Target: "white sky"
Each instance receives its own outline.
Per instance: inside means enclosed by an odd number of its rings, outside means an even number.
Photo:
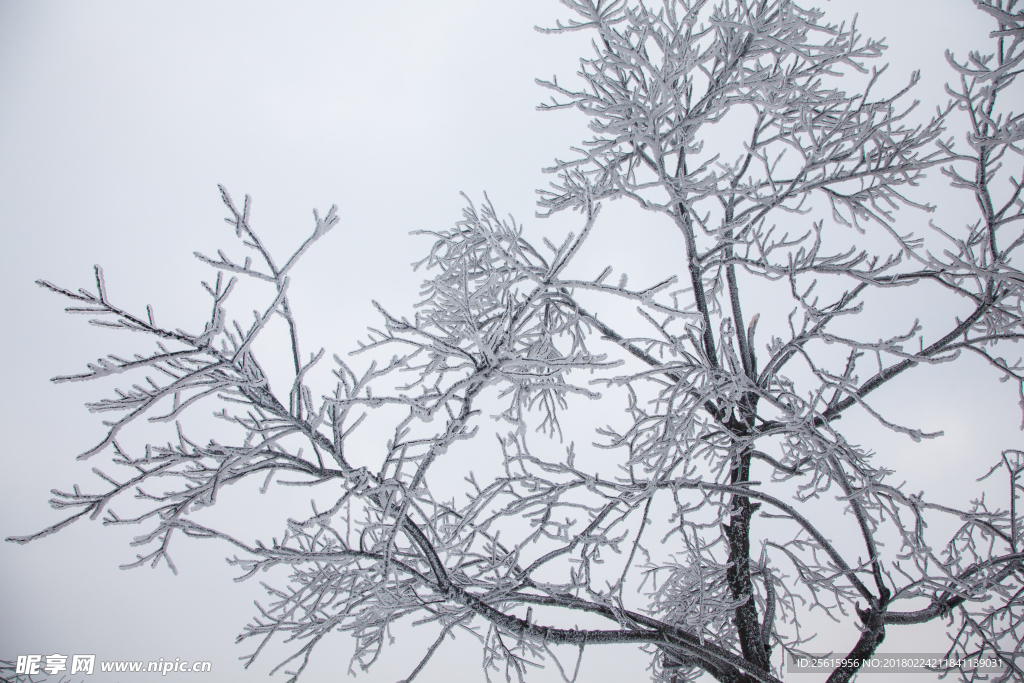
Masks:
[[[194,329],[207,305],[197,282],[208,274],[192,257],[193,250],[211,252],[232,238],[215,186],[225,184],[239,202],[246,192],[254,197],[253,223],[273,245],[293,246],[312,228],[311,209],[339,204],[340,226],[306,257],[291,299],[332,352],[346,353],[373,318],[370,297],[400,309],[413,301],[420,277],[407,266],[421,257],[426,240],[406,237],[409,230],[445,227],[459,218],[462,190],[477,202],[486,190],[500,211],[532,224],[536,189],[548,181],[538,170],[587,135],[582,117],[574,113],[540,114],[533,107],[546,96],[532,78],[571,77],[584,36],[545,37],[531,29],[565,15],[555,0],[409,2],[68,2],[0,0],[0,224],[6,249],[2,378],[0,476],[0,536],[30,533],[59,518],[46,504],[49,488],[91,483],[90,466],[73,458],[102,437],[102,427],[81,405],[102,395],[102,385],[51,385],[48,377],[82,371],[86,362],[139,341],[96,330],[61,312],[63,302],[32,284],[39,277],[70,288],[90,286],[92,265],[104,265],[109,291],[131,308],[153,303],[158,318]],[[94,653],[102,660],[212,660],[215,680],[262,680],[284,650],[272,648],[246,673],[237,662],[252,646],[232,644],[263,594],[257,583],[233,584],[222,545],[178,542],[178,578],[165,569],[120,571],[117,565],[134,559],[131,529],[114,529],[83,522],[28,546],[0,543],[0,660],[21,654]],[[925,78],[916,96],[934,108],[947,75],[941,51],[948,46],[961,55],[984,44],[989,25],[967,0],[822,0],[834,21],[861,11],[860,29],[890,43],[891,89],[920,67]],[[929,451],[897,448],[924,486],[953,480],[955,470],[1020,443],[1013,391],[990,375],[964,388],[971,405],[922,405],[942,420],[949,436]],[[419,681],[482,681],[476,642],[447,643]],[[587,659],[580,681],[642,680],[645,658],[623,647]],[[434,632],[402,637],[377,667],[357,680],[392,681],[406,677]],[[304,680],[319,681],[345,674],[350,648],[345,634],[322,643]],[[979,429],[989,450],[979,454]],[[534,680],[553,680],[553,669]]]

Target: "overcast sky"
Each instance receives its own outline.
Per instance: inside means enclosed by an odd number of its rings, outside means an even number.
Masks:
[[[420,277],[407,266],[421,257],[428,242],[407,236],[410,230],[445,227],[459,218],[462,191],[478,202],[486,190],[500,211],[532,224],[536,189],[549,180],[539,170],[586,136],[583,119],[572,111],[545,115],[534,110],[545,95],[533,78],[572,75],[586,36],[547,37],[532,30],[566,15],[556,0],[398,2],[65,2],[0,0],[0,225],[4,239],[4,326],[0,405],[0,536],[30,533],[59,518],[46,504],[50,488],[90,481],[89,464],[73,458],[102,437],[102,426],[81,405],[102,395],[102,386],[50,384],[48,377],[82,371],[86,363],[112,350],[139,348],[62,313],[62,301],[32,284],[40,277],[72,289],[91,285],[93,263],[104,265],[109,291],[131,308],[152,304],[160,318],[194,329],[206,304],[197,281],[209,275],[194,261],[193,250],[211,252],[232,238],[217,191],[219,182],[237,197],[254,196],[253,224],[281,250],[298,243],[313,226],[311,209],[339,205],[340,226],[306,257],[292,297],[301,314],[321,317],[315,326],[331,352],[345,353],[373,320],[370,297],[400,308],[413,300]],[[244,674],[236,660],[252,646],[232,644],[263,594],[257,583],[234,584],[223,547],[210,543],[179,544],[177,578],[164,569],[120,571],[117,565],[135,559],[128,542],[135,531],[82,522],[28,546],[0,543],[0,660],[21,654],[92,653],[102,660],[212,660],[215,681],[263,680],[282,649],[273,649]],[[860,30],[890,39],[891,87],[923,69],[918,96],[932,109],[948,74],[941,51],[984,48],[989,25],[968,0],[821,0],[834,21],[861,12]],[[975,406],[950,412],[949,438],[929,452],[938,481],[972,453],[971,441],[980,422],[995,448],[1019,445],[1013,391],[988,377]],[[447,645],[420,678],[424,681],[482,681],[476,642]],[[645,658],[622,646],[609,656],[588,659],[581,681],[642,680]],[[357,680],[393,681],[406,677],[432,632],[400,640],[379,666]],[[305,680],[320,681],[345,672],[351,647],[345,634],[321,644]]]

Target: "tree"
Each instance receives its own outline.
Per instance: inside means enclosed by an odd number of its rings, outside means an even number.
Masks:
[[[489,204],[469,204],[456,227],[426,233],[434,244],[420,265],[429,274],[414,316],[394,314],[378,304],[383,321],[350,361],[335,355],[332,372],[319,374],[325,351],[303,355],[288,286],[299,258],[338,223],[334,209],[316,217],[313,233],[286,259],[271,254],[250,223],[251,204],[221,192],[245,256],[199,256],[219,274],[207,285],[213,309],[200,333],[158,326],[155,315],[120,308],[97,267],[95,290],[72,291],[44,282],[101,326],[153,335],[157,349],[128,358],[113,355],[60,382],[132,373],[146,378],[89,408],[119,413],[105,439],[79,457],[104,457],[123,474],[106,475],[98,493],[58,492],[52,504],[73,514],[22,542],[54,532],[83,517],[145,526],[137,565],[172,563],[168,550],[174,535],[222,539],[237,549],[233,561],[247,576],[284,567],[291,573],[239,639],[263,643],[278,634],[302,642],[296,679],[318,642],[333,630],[350,631],[357,642],[356,663],[366,668],[380,654],[389,625],[408,617],[435,624],[441,633],[408,678],[412,679],[450,633],[480,640],[486,669],[518,674],[563,647],[633,642],[650,649],[655,678],[681,682],[705,673],[721,681],[778,680],[783,654],[803,652],[807,614],[815,608],[851,624],[848,660],[828,680],[848,681],[894,626],[951,619],[952,652],[1000,657],[1007,665],[1004,679],[1020,679],[1022,557],[1015,501],[1024,460],[1016,450],[993,458],[992,476],[1006,477],[994,504],[983,498],[962,509],[903,492],[878,458],[838,429],[842,418],[860,411],[910,440],[939,436],[899,424],[872,407],[874,396],[936,365],[977,354],[1024,390],[1022,367],[997,355],[997,346],[1020,338],[1021,272],[1013,265],[1023,177],[1002,171],[1020,153],[1021,117],[995,108],[1017,73],[1024,20],[1011,3],[977,3],[998,22],[996,54],[949,61],[958,74],[950,104],[919,124],[903,90],[879,97],[881,71],[865,68],[883,46],[787,1],[669,2],[660,8],[565,0],[575,18],[549,32],[593,31],[594,55],[581,61],[582,87],[542,81],[555,94],[549,108],[576,108],[588,114],[594,137],[551,170],[559,179],[540,195],[541,213],[578,212],[578,233],[540,243]],[[313,487],[313,515],[288,522],[280,541],[249,543],[211,513],[224,486],[249,479]],[[612,268],[586,273],[585,251],[600,231],[636,243],[630,223],[601,219],[602,203],[618,198],[647,210],[678,270],[661,278],[638,272],[609,285]],[[978,200],[978,221],[956,231],[939,219],[924,239],[895,228],[899,206],[930,210],[912,192],[932,167]],[[906,289],[943,302],[946,322],[924,327],[920,308],[893,324],[890,302]],[[135,452],[121,444],[141,418],[176,425],[176,438]],[[230,312],[245,283],[272,292],[250,323]],[[197,404],[214,402],[222,426],[183,422]],[[393,435],[372,453],[360,436],[387,419]],[[967,119],[966,151],[941,136],[958,116]],[[597,441],[573,416],[593,410]],[[854,95],[838,90],[838,78],[861,76]],[[134,493],[138,502],[127,516],[110,507]],[[497,418],[497,439],[490,439],[488,415]],[[273,355],[285,349],[288,369]]]

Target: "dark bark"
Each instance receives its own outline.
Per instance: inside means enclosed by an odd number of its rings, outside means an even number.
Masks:
[[[885,628],[883,612],[878,610],[871,609],[864,611],[858,607],[857,611],[862,621],[863,627],[863,632],[857,643],[847,656],[843,665],[833,671],[826,683],[846,683],[861,667],[864,660],[873,656],[880,644],[885,640]]]
[[[730,565],[727,571],[727,580],[733,599],[740,603],[736,609],[733,618],[744,659],[759,668],[766,670],[770,669],[769,655],[758,616],[750,567],[750,538],[752,514],[758,508],[747,496],[733,495],[730,513],[730,523],[724,527],[729,546]],[[749,475],[751,456],[748,448],[737,451],[731,475],[731,483],[738,484],[749,480]],[[744,681],[749,679],[743,677],[738,680]]]

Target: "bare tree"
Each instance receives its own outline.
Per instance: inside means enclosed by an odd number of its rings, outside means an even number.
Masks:
[[[242,255],[197,256],[218,272],[207,288],[213,309],[198,333],[159,325],[152,309],[136,313],[118,305],[97,266],[95,288],[73,291],[42,281],[97,325],[153,336],[156,349],[127,358],[112,355],[57,383],[131,374],[145,378],[88,408],[116,414],[104,439],[78,457],[106,459],[98,492],[56,492],[51,504],[71,516],[18,543],[46,536],[83,517],[146,528],[133,545],[149,548],[133,565],[168,563],[174,535],[226,540],[244,577],[283,566],[290,573],[238,639],[258,642],[249,661],[275,636],[298,641],[296,680],[322,637],[348,631],[357,643],[354,664],[367,669],[381,653],[389,626],[407,618],[434,625],[439,636],[405,680],[413,680],[448,636],[477,639],[484,648],[484,672],[519,676],[551,656],[569,681],[574,667],[555,658],[558,650],[631,642],[650,651],[654,680],[778,681],[787,656],[805,653],[807,616],[817,610],[848,626],[848,653],[827,680],[848,681],[877,650],[889,627],[947,620],[951,655],[996,657],[1005,664],[1000,680],[1024,680],[1019,658],[1024,637],[1024,535],[1017,512],[1024,452],[991,453],[993,493],[961,507],[903,491],[884,462],[838,429],[845,413],[864,412],[905,440],[940,436],[900,424],[872,406],[873,393],[967,354],[979,355],[1024,393],[1024,365],[998,356],[1000,347],[1021,338],[1024,275],[1012,261],[1024,240],[1021,163],[1024,117],[1001,108],[1024,61],[1024,16],[1011,0],[975,0],[997,23],[994,53],[948,58],[956,76],[949,104],[922,120],[903,90],[883,95],[882,70],[867,68],[885,46],[786,0],[667,0],[655,9],[621,0],[561,0],[574,17],[545,32],[591,31],[594,54],[581,60],[578,85],[538,81],[553,93],[549,109],[576,108],[588,116],[593,137],[549,170],[558,178],[541,196],[542,215],[575,210],[580,227],[554,242],[501,217],[490,203],[469,204],[454,228],[424,232],[434,244],[419,265],[428,273],[413,315],[396,315],[377,303],[383,321],[349,358],[303,353],[288,287],[300,257],[339,222],[334,208],[315,219],[314,231],[287,259],[273,256],[251,225],[249,196],[240,204],[220,188]],[[272,541],[248,541],[209,514],[224,486],[248,479],[313,488],[313,510]],[[601,231],[616,233],[624,251],[640,248],[630,223],[602,218],[602,202],[618,199],[635,203],[663,230],[657,250],[675,256],[678,273],[657,276],[589,271],[588,240]],[[939,218],[922,239],[896,227],[899,208],[935,210],[913,193],[931,167],[977,201],[976,221],[958,229]],[[175,424],[175,439],[134,451],[121,435],[148,422]],[[250,322],[232,313],[243,284],[270,294]],[[214,404],[222,427],[181,422],[199,404]],[[920,291],[917,310],[889,306],[896,288]],[[389,419],[391,437],[372,448],[359,437]],[[954,121],[967,121],[964,141],[941,137]],[[919,321],[925,308],[946,318],[927,327]],[[837,87],[843,77],[857,86],[853,95]]]

